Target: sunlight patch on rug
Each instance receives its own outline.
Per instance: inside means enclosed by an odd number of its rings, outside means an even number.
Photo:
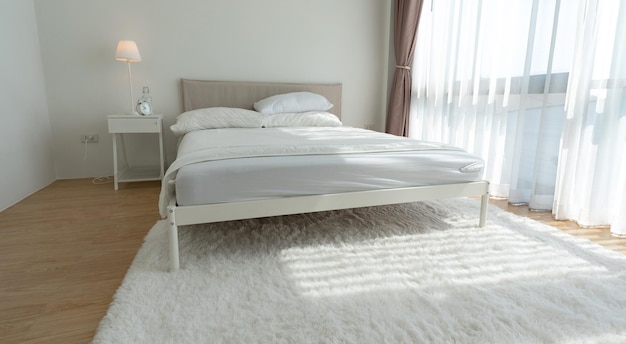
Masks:
[[[374,291],[393,291],[437,287],[437,280],[443,285],[485,285],[536,279],[557,279],[575,275],[596,276],[607,272],[606,268],[592,264],[561,249],[557,250],[539,242],[534,242],[518,235],[505,235],[494,233],[489,238],[498,238],[494,245],[488,246],[483,231],[472,228],[463,232],[464,239],[461,246],[455,245],[450,241],[448,232],[386,238],[339,246],[297,247],[281,251],[282,270],[302,295],[320,297]],[[415,271],[432,271],[435,275],[415,275]],[[424,278],[433,278],[433,285],[423,284]],[[515,259],[511,259],[509,251],[516,251]],[[494,266],[491,261],[500,261],[500,265]]]

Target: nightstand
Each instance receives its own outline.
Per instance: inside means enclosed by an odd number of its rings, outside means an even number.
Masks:
[[[118,191],[118,183],[123,182],[139,181],[158,180],[162,179],[164,174],[164,156],[163,145],[162,122],[162,115],[152,115],[148,116],[132,115],[108,115],[108,130],[113,136],[114,187]],[[134,166],[128,161],[126,153],[126,145],[123,136],[128,134],[153,134],[158,135],[159,143],[159,166]]]

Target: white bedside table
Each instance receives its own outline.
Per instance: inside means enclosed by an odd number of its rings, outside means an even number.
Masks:
[[[118,182],[124,182],[137,181],[158,180],[162,179],[164,174],[164,158],[163,145],[162,122],[162,115],[152,115],[148,116],[134,115],[121,115],[108,115],[108,130],[113,136],[114,187],[118,191]],[[139,133],[152,133],[158,135],[159,139],[159,166],[151,167],[131,167],[126,156],[126,148],[124,138],[124,134],[137,134]]]

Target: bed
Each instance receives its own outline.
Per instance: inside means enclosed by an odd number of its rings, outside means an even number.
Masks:
[[[180,266],[178,236],[179,226],[254,218],[393,204],[454,197],[480,196],[481,202],[478,226],[484,227],[488,202],[488,182],[481,180],[482,160],[452,146],[407,139],[368,130],[343,126],[340,121],[342,84],[311,84],[211,81],[182,79],[183,110],[172,130],[180,137],[178,155],[164,176],[159,202],[160,214],[168,219],[170,270],[178,270]],[[251,110],[267,99],[295,94],[314,95],[327,101],[331,107],[322,111],[300,112],[303,101],[295,105],[299,111],[287,107],[285,113],[262,114]],[[189,114],[199,114],[211,119],[210,126],[197,126],[198,121],[184,122]],[[224,122],[215,123],[213,118],[222,118]]]

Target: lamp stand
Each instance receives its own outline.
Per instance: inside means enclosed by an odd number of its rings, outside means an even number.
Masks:
[[[133,98],[132,83],[131,63],[130,61],[127,61],[128,67],[129,84],[130,96],[130,113],[133,114],[138,114],[135,109],[134,106]]]

